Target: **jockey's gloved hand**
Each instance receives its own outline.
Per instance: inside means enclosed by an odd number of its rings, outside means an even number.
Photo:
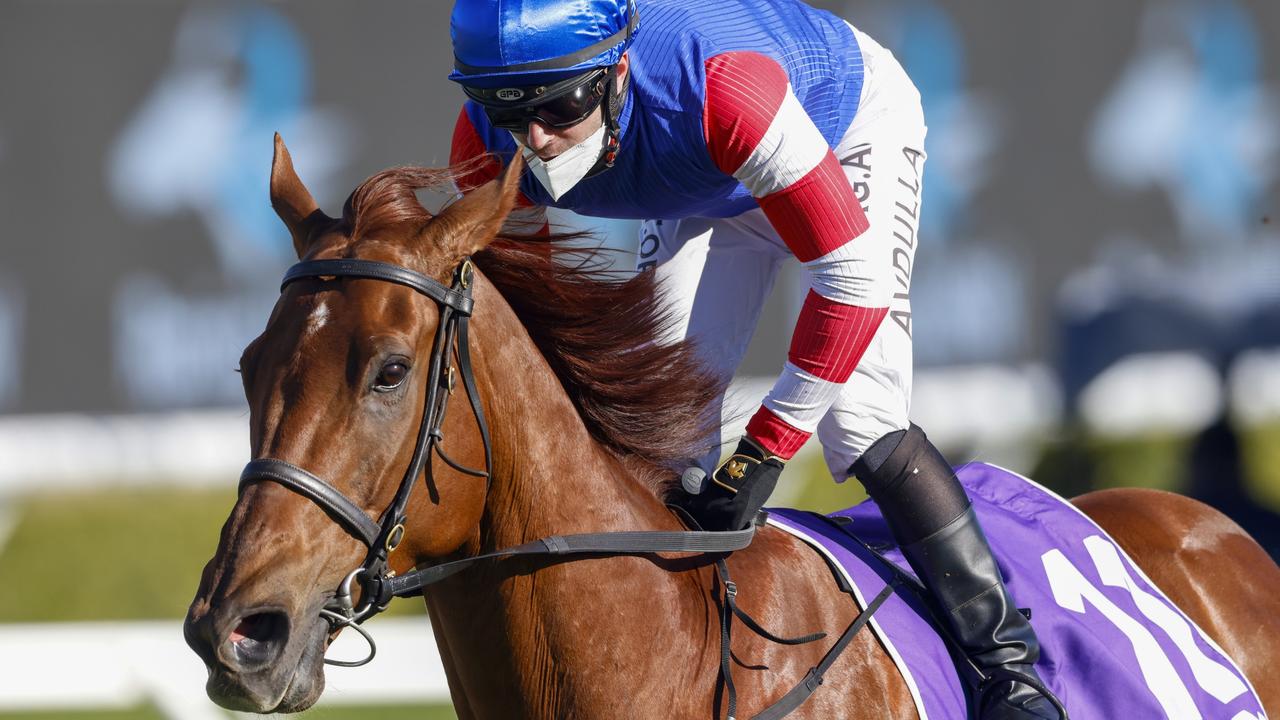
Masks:
[[[705,481],[700,494],[685,494],[680,503],[705,530],[741,530],[749,526],[774,489],[784,466],[783,459],[768,454],[754,441],[745,435],[740,441],[734,454],[718,467],[713,476]]]

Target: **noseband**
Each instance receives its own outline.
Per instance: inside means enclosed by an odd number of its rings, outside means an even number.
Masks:
[[[413,454],[393,500],[376,522],[358,505],[333,486],[305,469],[279,459],[261,458],[250,461],[241,473],[239,489],[264,480],[274,481],[313,501],[369,549],[364,563],[346,576],[332,599],[321,611],[334,628],[352,626],[370,642],[371,652],[367,658],[351,662],[325,659],[329,665],[361,666],[373,658],[374,644],[359,622],[383,610],[395,595],[385,589],[385,581],[391,577],[386,560],[405,537],[405,510],[417,478],[430,468],[429,458],[432,451],[458,472],[488,479],[491,466],[491,450],[488,429],[476,389],[469,350],[468,322],[474,305],[470,291],[475,269],[468,258],[455,270],[451,287],[420,273],[394,264],[362,259],[330,259],[298,262],[287,271],[281,285],[282,292],[292,283],[314,277],[326,281],[343,277],[380,280],[408,287],[436,301],[441,311],[428,367],[423,416],[419,427]],[[471,469],[455,461],[444,451],[442,426],[449,397],[453,394],[459,374],[480,431],[485,457],[484,470]],[[352,584],[358,582],[362,591],[359,606],[352,603]],[[457,347],[457,369],[452,366],[450,349]]]

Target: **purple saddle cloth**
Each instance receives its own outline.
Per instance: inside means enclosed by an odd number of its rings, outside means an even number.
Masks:
[[[1182,612],[1145,575],[1097,524],[1056,494],[1010,471],[976,462],[956,469],[958,476],[972,500],[1008,586],[1019,607],[1029,608],[1043,649],[1036,668],[1075,720],[1219,719],[1254,720],[1266,717],[1255,691],[1231,658]],[[923,720],[966,719],[966,695],[960,674],[913,592],[900,586],[868,623],[899,667]],[[892,572],[845,531],[854,533],[904,571],[908,569],[873,501],[831,515],[850,519],[844,526],[805,512],[771,508],[768,523],[812,545],[841,570],[862,607],[892,579]]]

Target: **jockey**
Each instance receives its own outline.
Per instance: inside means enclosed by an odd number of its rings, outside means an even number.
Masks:
[[[458,118],[450,157],[455,163],[493,154],[460,181],[465,191],[499,174],[499,159],[521,152],[528,164],[515,217],[531,229],[545,228],[545,207],[563,207],[589,216],[643,219],[639,267],[653,268],[678,320],[675,337],[693,337],[710,367],[730,375],[741,360],[779,266],[794,255],[811,281],[780,377],[751,420],[733,455],[715,470],[705,490],[680,501],[706,529],[744,529],[770,494],[786,462],[815,431],[837,482],[857,476],[881,509],[896,539],[966,655],[989,677],[981,718],[1057,718],[1048,700],[1022,678],[1041,685],[1032,666],[1040,654],[1036,635],[1009,595],[966,495],[948,463],[908,416],[912,371],[910,280],[916,242],[926,131],[918,92],[892,54],[842,19],[792,0],[457,0],[451,20],[456,80],[468,97]]]

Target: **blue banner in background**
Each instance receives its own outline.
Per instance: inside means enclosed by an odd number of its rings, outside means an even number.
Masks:
[[[271,138],[280,131],[297,157],[297,167],[317,196],[329,197],[346,190],[335,185],[335,175],[350,163],[354,150],[350,131],[340,109],[316,105],[311,99],[313,82],[310,51],[291,20],[264,4],[239,4],[230,6],[192,6],[174,32],[174,47],[168,63],[115,141],[108,156],[106,173],[115,205],[141,221],[159,220],[186,211],[197,214],[227,276],[270,274],[289,263],[293,255],[289,236],[264,198],[270,168]]]
[[[274,282],[295,257],[289,235],[266,200],[273,133],[280,132],[292,149],[298,169],[317,198],[341,197],[336,175],[349,166],[354,152],[352,132],[341,110],[312,101],[313,68],[308,46],[292,20],[266,5],[245,3],[228,6],[192,6],[174,30],[174,46],[169,62],[114,142],[108,156],[106,174],[115,204],[142,226],[180,215],[193,215],[201,222],[201,239],[209,242],[228,290],[188,295],[173,289],[162,274],[139,272],[126,275],[112,297],[116,381],[130,404],[146,408],[237,403],[241,396],[240,381],[230,371],[240,349],[256,335],[275,300]]]
[[[1165,194],[1178,222],[1179,238],[1196,249],[1246,244],[1258,236],[1266,195],[1277,177],[1277,154],[1280,150],[1280,98],[1262,75],[1264,60],[1255,18],[1238,3],[1223,0],[1209,3],[1173,2],[1148,3],[1143,6],[1136,43],[1130,58],[1114,81],[1089,130],[1089,156],[1098,176],[1121,194],[1134,194],[1153,189]]]

